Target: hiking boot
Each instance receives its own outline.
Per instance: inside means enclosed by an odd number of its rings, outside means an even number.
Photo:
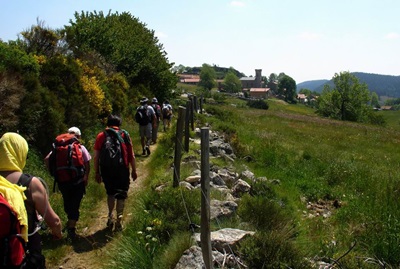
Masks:
[[[121,222],[116,222],[114,231],[117,232],[121,232],[123,229],[124,228]]]
[[[67,234],[68,238],[72,240],[76,239],[76,228],[67,228]]]
[[[150,147],[148,146],[146,146],[147,155],[150,155],[151,151],[150,153]]]
[[[115,228],[114,230],[115,232],[119,232],[123,230],[122,219],[123,216],[121,214],[120,217],[119,215],[115,224]]]
[[[114,225],[114,221],[113,221],[112,217],[109,217],[107,221],[107,228],[111,230],[112,230]]]
[[[142,155],[146,155],[146,151],[147,150],[143,149]]]

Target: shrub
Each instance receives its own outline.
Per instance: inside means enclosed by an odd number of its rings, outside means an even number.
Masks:
[[[301,251],[294,245],[292,240],[293,234],[292,228],[287,226],[282,229],[264,232],[258,232],[253,236],[245,239],[241,244],[239,248],[239,252],[241,257],[249,268],[304,268],[309,268],[305,263],[302,257]]]
[[[267,197],[261,196],[256,196],[244,195],[239,205],[238,211],[238,215],[246,222],[250,223],[259,230],[264,231],[271,231],[286,226],[290,221],[290,217],[284,209],[275,201],[271,200]]]
[[[268,110],[269,106],[267,102],[263,100],[249,100],[247,103],[248,106],[252,108],[263,109]]]

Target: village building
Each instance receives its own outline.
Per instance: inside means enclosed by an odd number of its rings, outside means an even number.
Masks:
[[[268,88],[250,88],[249,91],[249,97],[259,99],[265,99],[269,97],[271,93],[270,89]]]
[[[261,72],[262,74],[262,69],[256,69],[255,72],[255,77],[244,77],[240,78],[241,83],[242,85],[242,89],[259,88],[263,87],[262,86],[262,77]]]

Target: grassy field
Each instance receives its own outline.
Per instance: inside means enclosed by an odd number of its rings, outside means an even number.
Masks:
[[[240,102],[234,100],[224,105],[213,109],[219,119],[213,124],[218,128],[234,133],[238,156],[252,156],[253,162],[248,163],[259,177],[264,176],[270,179],[280,179],[281,185],[275,189],[290,211],[298,232],[295,242],[309,257],[317,256],[332,259],[337,259],[354,245],[356,246],[341,260],[349,268],[367,268],[363,261],[368,257],[395,266],[400,265],[400,208],[398,203],[400,154],[399,147],[400,139],[399,112],[389,111],[381,111],[388,123],[386,127],[382,127],[324,119],[315,115],[313,110],[301,105],[288,105],[276,100],[269,100],[269,110],[257,110],[249,109]],[[328,218],[318,217],[308,217],[307,203],[329,204],[336,201],[338,207],[331,210],[332,215]]]
[[[244,197],[239,205],[238,216],[240,220],[228,223],[242,228],[241,222],[250,224],[247,228],[257,230],[255,238],[243,245],[241,252],[251,268],[310,268],[303,261],[316,260],[325,261],[340,268],[400,268],[400,207],[398,201],[400,182],[398,174],[400,163],[400,113],[393,111],[380,111],[388,122],[385,127],[338,121],[321,118],[311,109],[302,105],[290,105],[278,100],[268,100],[269,110],[250,109],[243,100],[227,98],[224,103],[204,105],[206,110],[211,116],[196,114],[196,126],[201,127],[207,123],[211,128],[225,133],[237,156],[235,165],[239,170],[246,166],[255,173],[256,177],[265,177],[280,184],[264,186],[255,184],[252,196]],[[189,218],[196,223],[199,219],[199,196],[169,187],[161,194],[154,191],[155,186],[172,181],[171,165],[174,147],[174,135],[172,131],[159,141],[157,151],[153,152],[145,191],[137,198],[138,203],[131,209],[134,220],[125,233],[127,240],[122,241],[105,261],[106,268],[129,268],[140,263],[142,268],[172,268],[181,254],[192,242],[188,239],[186,210],[190,212]],[[93,200],[85,199],[83,212],[88,212],[102,196],[93,194]],[[62,247],[53,248],[46,255],[62,252]],[[137,134],[133,124],[127,122],[128,130]],[[316,214],[316,207],[325,210],[320,214]],[[108,266],[107,260],[114,260],[113,266]],[[133,135],[134,143],[138,146],[138,138]],[[190,172],[182,170],[182,177]],[[178,197],[185,197],[186,205]],[[57,196],[52,196],[57,205]],[[82,225],[86,217],[83,213]]]

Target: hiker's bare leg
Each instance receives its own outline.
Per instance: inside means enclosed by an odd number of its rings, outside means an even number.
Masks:
[[[125,200],[119,199],[118,199],[116,204],[117,220],[122,219],[124,208],[124,204]]]
[[[76,226],[77,221],[75,220],[70,220],[70,218],[67,222],[67,228],[75,228]]]
[[[113,195],[108,195],[107,198],[108,209],[109,213],[109,217],[112,217],[112,215],[115,205],[115,199]]]
[[[146,143],[145,139],[147,139],[143,136],[142,138],[141,136],[141,140],[142,150],[146,149],[145,148]]]

